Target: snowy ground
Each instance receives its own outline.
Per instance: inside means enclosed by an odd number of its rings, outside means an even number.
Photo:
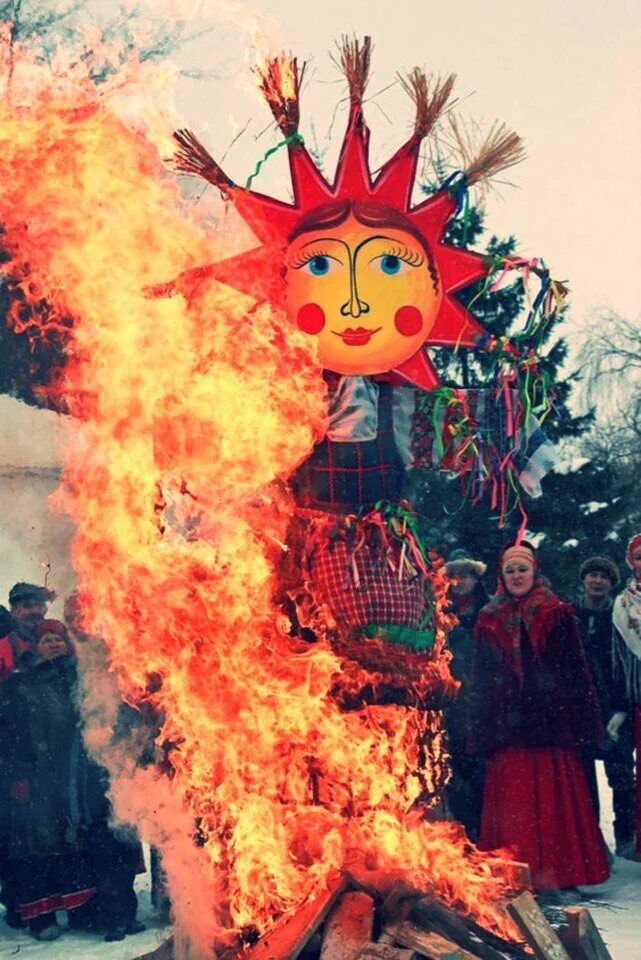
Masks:
[[[107,944],[97,935],[66,933],[55,943],[38,943],[22,932],[12,930],[0,921],[0,957],[16,957],[27,960],[131,960],[155,948],[169,933],[168,928],[161,926],[155,918],[149,895],[149,872],[139,878],[139,918],[147,924],[147,930],[120,943]],[[614,960],[641,960],[641,864],[616,858],[611,877],[604,885],[586,890],[587,904]],[[599,764],[602,802],[602,824],[607,843],[613,845],[609,792],[603,777],[602,764]]]
[[[101,935],[65,931],[59,939],[52,943],[39,943],[22,931],[13,930],[0,921],[0,958],[16,957],[20,960],[82,960],[131,960],[155,949],[170,933],[170,928],[159,924],[150,901],[150,874],[148,869],[146,874],[138,876],[136,884],[139,905],[138,918],[147,925],[146,931],[116,943],[105,943]],[[64,913],[58,915],[60,924],[64,923]]]
[[[610,879],[603,885],[585,890],[588,907],[614,960],[641,960],[641,864],[616,858]],[[606,841],[612,850],[614,845],[612,827],[611,794],[607,786],[602,763],[597,763],[602,811],[601,823]]]

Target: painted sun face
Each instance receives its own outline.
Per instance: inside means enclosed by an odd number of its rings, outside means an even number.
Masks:
[[[340,226],[303,234],[293,241],[287,251],[287,301],[289,317],[301,330],[318,338],[320,360],[324,368],[342,374],[374,374],[388,372],[413,356],[425,341],[436,319],[442,296],[435,288],[425,249],[412,235],[401,229],[365,226],[351,216]]]

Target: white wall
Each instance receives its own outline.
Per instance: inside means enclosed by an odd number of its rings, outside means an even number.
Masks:
[[[0,399],[0,602],[6,605],[9,588],[18,580],[40,583],[45,582],[58,593],[59,598],[49,610],[54,615],[61,615],[64,596],[73,589],[74,580],[70,562],[69,548],[74,529],[69,519],[51,507],[48,499],[58,486],[61,462],[60,447],[64,437],[74,428],[68,419],[49,412],[33,409],[4,395]]]

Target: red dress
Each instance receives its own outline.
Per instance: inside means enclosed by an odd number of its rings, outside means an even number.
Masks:
[[[571,609],[549,593],[538,595],[530,608],[509,600],[488,605],[480,612],[475,631],[476,646],[470,693],[469,752],[488,756],[479,846],[484,849],[510,849],[515,859],[530,864],[534,889],[552,889],[602,883],[609,875],[607,856],[579,756],[580,748],[600,742],[604,736],[596,695]]]
[[[553,889],[601,883],[607,879],[609,871],[605,847],[595,815],[581,763],[575,751],[560,747],[538,748],[509,748],[494,755],[487,764],[481,830],[479,845],[482,849],[510,848],[516,860],[530,864],[534,889]]]

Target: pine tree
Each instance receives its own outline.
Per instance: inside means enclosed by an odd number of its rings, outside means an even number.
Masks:
[[[605,553],[622,563],[622,542],[626,527],[626,502],[631,492],[610,464],[581,460],[564,472],[561,467],[543,480],[543,497],[532,500],[522,491],[523,505],[528,517],[527,529],[537,544],[540,563],[561,596],[573,600],[578,590],[578,567],[589,554]],[[501,530],[496,512],[491,510],[487,496],[482,503],[471,504],[465,500],[465,479],[442,473],[413,471],[409,479],[409,497],[419,512],[427,541],[445,556],[458,545],[489,564],[488,585],[494,584],[495,560],[501,546],[514,540],[522,520],[519,510],[512,511]],[[540,352],[540,367],[549,374],[555,393],[554,407],[544,424],[545,433],[566,453],[572,453],[578,440],[592,428],[593,412],[577,417],[568,405],[579,375],[562,371],[569,349],[558,328],[565,318],[563,310],[546,329]],[[522,328],[525,294],[520,276],[493,292],[480,293],[482,284],[466,289],[460,297],[487,331],[496,336],[508,335]],[[488,385],[492,362],[478,350],[442,348],[433,357],[443,383],[448,386],[473,387]],[[465,219],[460,216],[451,222],[446,239],[448,243],[480,250],[485,229],[484,213],[473,205]],[[517,244],[514,236],[502,240],[492,235],[484,248],[487,255],[514,256]]]

